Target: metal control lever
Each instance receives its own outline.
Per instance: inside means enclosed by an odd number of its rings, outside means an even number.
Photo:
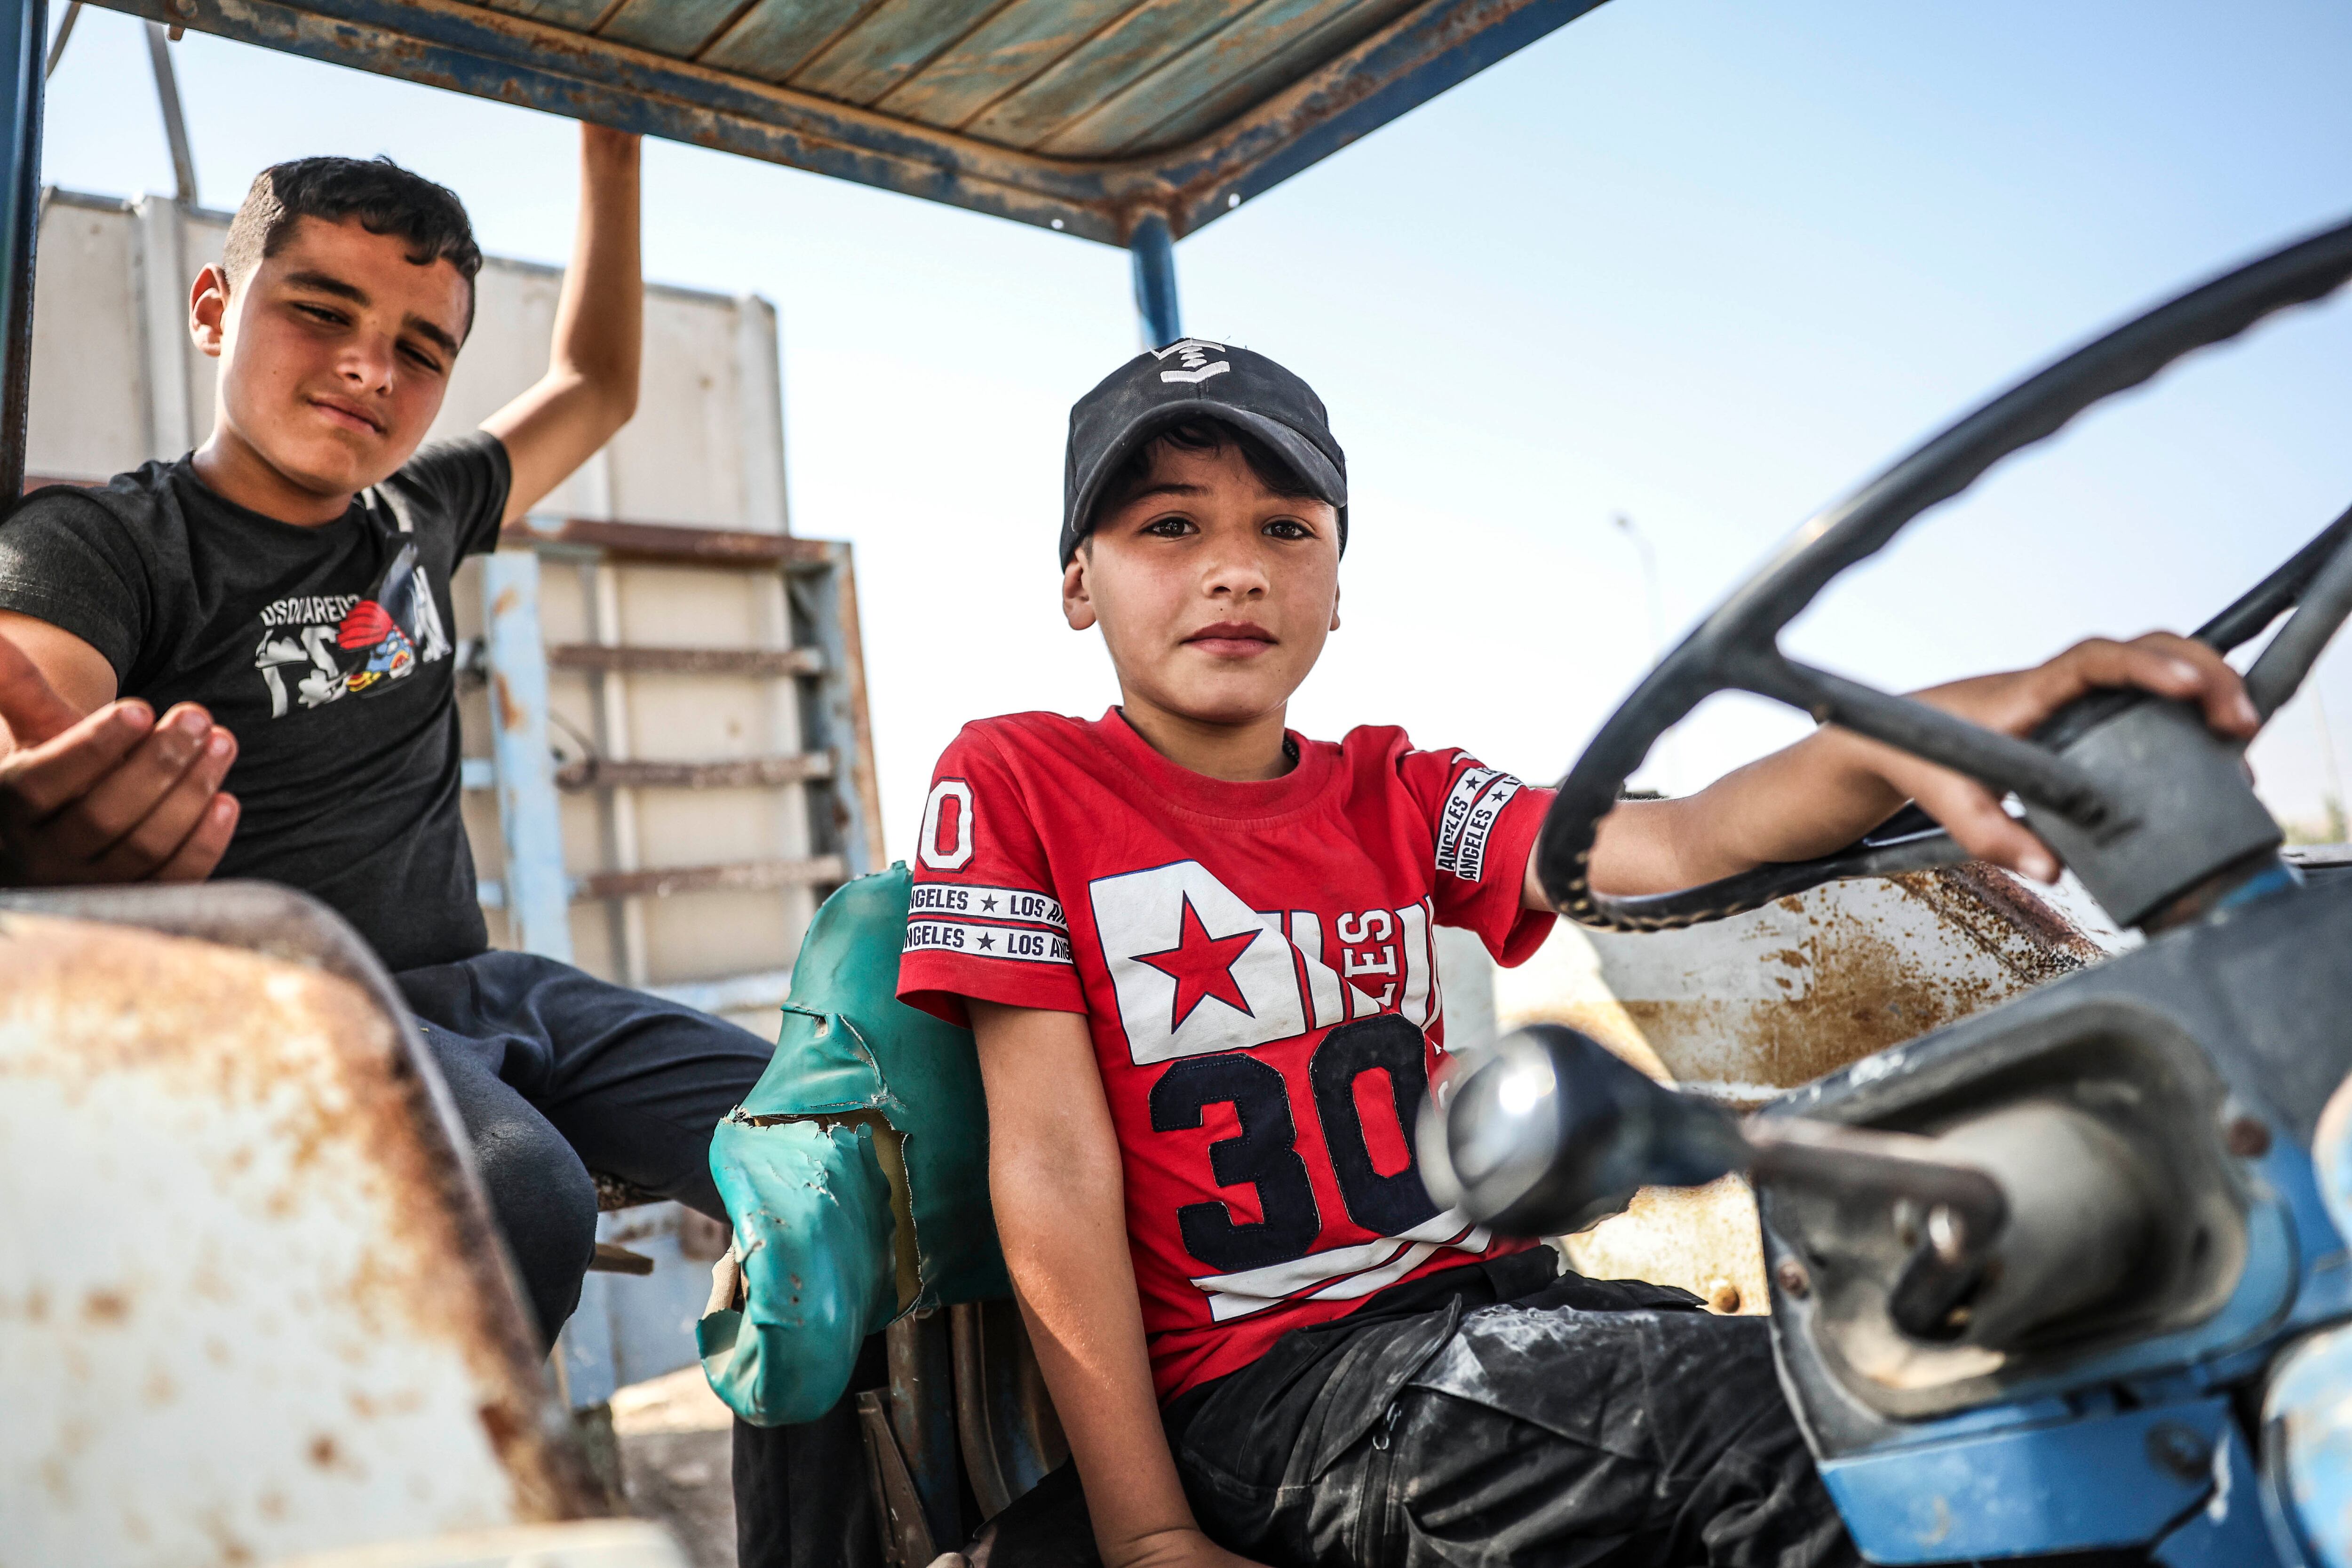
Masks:
[[[2141,1152],[2096,1116],[2061,1097],[2031,1096],[1970,1111],[1930,1137],[1777,1114],[1738,1119],[1723,1107],[1657,1084],[1580,1031],[1538,1024],[1454,1058],[1438,1073],[1415,1130],[1421,1172],[1432,1196],[1504,1235],[1570,1235],[1624,1207],[1641,1186],[1695,1186],[1735,1172],[1816,1210],[1837,1251],[1862,1258],[1891,1228],[1896,1249],[1868,1268],[1894,1328],[1916,1341],[2006,1346],[2114,1299],[2146,1258],[2159,1185]]]
[[[1927,1217],[1917,1290],[1927,1298],[1965,1293],[1961,1276],[1979,1268],[2009,1219],[2009,1201],[1999,1181],[1979,1168],[1953,1162],[1931,1139],[1788,1117],[1740,1121],[1722,1107],[1660,1086],[1578,1030],[1538,1024],[1456,1058],[1440,1074],[1416,1129],[1421,1165],[1432,1195],[1497,1231],[1526,1235],[1570,1234],[1622,1207],[1639,1186],[1696,1185],[1737,1171],[1764,1181],[1907,1203]],[[1934,1319],[1949,1315],[1948,1300]]]

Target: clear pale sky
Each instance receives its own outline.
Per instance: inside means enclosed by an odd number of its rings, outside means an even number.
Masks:
[[[1178,246],[1186,328],[1276,354],[1319,387],[1349,456],[1354,506],[1339,633],[1292,708],[1295,726],[1329,738],[1360,722],[1404,723],[1421,744],[1462,745],[1532,779],[1556,777],[1656,651],[1638,553],[1612,518],[1626,514],[1656,549],[1667,627],[1676,636],[1808,514],[2057,352],[2210,274],[2352,212],[2352,8],[2326,0],[1825,3],[1615,0]],[[1099,646],[1060,625],[1054,554],[1066,405],[1138,346],[1124,253],[1050,233],[691,148],[656,143],[646,160],[646,265],[655,279],[771,298],[781,309],[793,530],[856,542],[889,841],[904,854],[936,752],[965,719],[1032,708],[1097,715],[1116,697]],[[2189,362],[1996,473],[1836,586],[1788,638],[1792,652],[1892,688],[2034,660],[2083,634],[2190,628],[2352,501],[2352,302],[2340,297]],[[232,206],[260,166],[305,153],[387,153],[460,191],[489,250],[561,261],[572,224],[572,129],[564,121],[189,35],[175,49],[205,204]],[[44,179],[126,195],[173,184],[136,23],[87,10],[51,89]],[[1686,790],[1802,725],[1745,699],[1703,711],[1651,764],[1655,783]],[[2311,818],[2329,773],[2308,699],[2284,712],[2253,756],[2274,810]],[[2352,755],[2352,657],[2336,649],[2323,671],[2339,753]]]

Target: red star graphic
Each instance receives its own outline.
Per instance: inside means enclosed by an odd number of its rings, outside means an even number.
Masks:
[[[1225,937],[1212,937],[1186,895],[1181,903],[1179,945],[1167,950],[1133,955],[1137,960],[1157,969],[1176,982],[1170,1033],[1177,1032],[1202,999],[1213,996],[1249,1016],[1253,1014],[1231,972],[1232,965],[1255,939],[1256,931],[1246,931]]]

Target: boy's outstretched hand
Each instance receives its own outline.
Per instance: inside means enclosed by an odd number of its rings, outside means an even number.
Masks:
[[[1597,891],[1622,897],[1677,891],[1769,864],[1806,860],[1842,848],[1912,801],[1941,824],[1969,855],[2048,883],[2061,872],[2057,858],[2027,826],[2004,812],[1999,795],[1971,777],[1832,725],[1798,743],[1735,771],[1697,795],[1675,800],[1622,803],[1603,820],[1592,854],[1591,879]],[[2100,687],[2134,687],[2198,706],[2215,732],[2250,741],[2262,723],[2237,672],[2205,644],[2166,633],[2151,633],[2127,642],[2092,638],[2032,668],[1966,679],[1913,693],[1915,699],[2005,734],[2025,736],[2068,703]],[[1531,863],[1526,882],[1528,907],[1547,908]]]
[[[238,803],[218,788],[236,753],[233,738],[195,705],[179,704],[158,721],[148,704],[134,699],[109,703],[85,717],[57,693],[30,658],[0,636],[0,886],[49,886],[149,880],[197,881],[208,875],[225,852],[238,819]]]
[[[2206,644],[2167,633],[2149,633],[2126,643],[2091,638],[2032,669],[1975,678],[1920,691],[1916,699],[2005,734],[2025,736],[2074,700],[2098,688],[2135,687],[2199,706],[2210,728],[2226,737],[2251,741],[2262,722],[2237,671]],[[1868,750],[1870,763],[1894,793],[1916,803],[1973,856],[2047,882],[2055,880],[2061,868],[2050,850],[2021,822],[2009,816],[1993,792],[1972,778],[1862,737],[1846,735],[1852,745]]]

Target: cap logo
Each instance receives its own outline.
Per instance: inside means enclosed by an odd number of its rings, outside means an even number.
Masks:
[[[1224,360],[1209,361],[1210,353],[1222,351],[1224,345],[1203,340],[1187,338],[1154,352],[1155,358],[1163,360],[1172,353],[1179,357],[1180,369],[1164,369],[1160,373],[1162,383],[1198,384],[1230,370],[1230,363]]]

